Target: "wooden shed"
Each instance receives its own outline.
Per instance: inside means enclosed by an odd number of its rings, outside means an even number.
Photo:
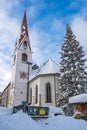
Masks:
[[[76,111],[84,114],[87,114],[87,93],[85,93],[83,94],[77,95],[70,98],[69,101],[70,104],[74,104],[76,108]]]

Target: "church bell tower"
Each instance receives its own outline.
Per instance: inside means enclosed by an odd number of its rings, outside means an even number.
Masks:
[[[11,83],[12,85],[12,89],[10,94],[12,98],[10,104],[10,106],[14,106],[19,105],[24,101],[26,101],[27,91],[27,87],[28,71],[28,66],[27,61],[32,62],[32,54],[29,38],[28,30],[27,21],[26,14],[26,10],[25,10],[22,22],[20,34],[18,38],[17,39],[14,52],[13,58],[13,62],[12,77]]]

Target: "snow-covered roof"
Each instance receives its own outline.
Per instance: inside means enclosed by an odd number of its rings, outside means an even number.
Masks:
[[[77,95],[70,98],[69,99],[69,103],[86,103],[87,101],[87,93],[82,94],[78,95]]]
[[[38,69],[34,70],[32,70],[30,76],[30,80],[34,78],[39,75],[46,74],[53,74],[58,73],[58,69],[59,67],[51,58],[42,64],[41,65]]]

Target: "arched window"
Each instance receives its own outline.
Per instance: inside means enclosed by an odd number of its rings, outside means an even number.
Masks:
[[[51,99],[51,87],[50,83],[47,83],[46,86],[46,93],[45,91],[46,95],[46,102],[50,102],[48,103],[52,102]]]
[[[23,46],[24,49],[27,49],[27,43],[28,42],[24,41]]]
[[[38,86],[36,84],[35,93],[35,103],[38,103]]]
[[[30,102],[32,105],[32,88],[30,88]]]
[[[27,55],[28,54],[23,53],[22,56],[22,61],[26,62],[28,58]]]
[[[16,59],[16,55],[15,54],[13,64],[15,64]]]

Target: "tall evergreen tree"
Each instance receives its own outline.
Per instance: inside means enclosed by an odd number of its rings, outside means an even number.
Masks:
[[[85,56],[83,49],[83,47],[79,45],[81,44],[76,40],[76,38],[71,29],[68,24],[66,27],[66,32],[64,40],[64,44],[63,42],[61,49],[61,54],[60,71],[60,96],[59,105],[62,106],[68,103],[68,102],[69,97],[71,97],[75,95],[81,94],[86,92],[87,88],[86,83],[86,78],[85,67],[85,63],[86,59],[84,59],[84,54]]]

